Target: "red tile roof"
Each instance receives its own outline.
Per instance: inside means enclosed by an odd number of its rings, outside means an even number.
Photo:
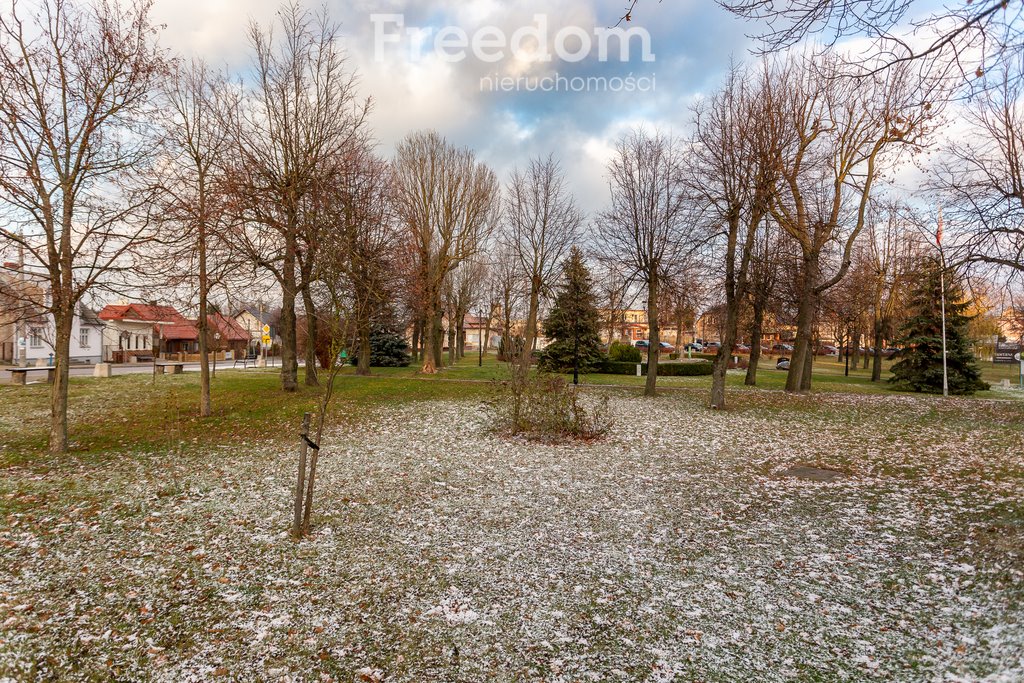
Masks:
[[[221,334],[222,340],[230,342],[233,341],[243,341],[247,342],[251,339],[249,333],[234,318],[228,317],[218,313],[215,313],[208,316],[211,329]]]
[[[180,324],[187,324],[187,320],[172,306],[133,304],[124,305],[109,305],[100,311],[99,318],[103,320],[135,320],[147,322],[162,322]]]
[[[198,330],[193,324],[189,323],[183,324],[175,324],[167,326],[161,328],[160,335],[165,341],[193,341],[198,340]]]
[[[247,331],[235,320],[216,313],[208,315],[209,335],[220,333],[222,342],[249,342],[250,336]],[[196,320],[183,322],[161,327],[160,334],[163,339],[169,341],[196,341],[200,338]]]

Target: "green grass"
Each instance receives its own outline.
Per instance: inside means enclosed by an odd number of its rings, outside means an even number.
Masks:
[[[183,444],[236,444],[249,441],[272,440],[295,434],[304,412],[317,412],[322,389],[304,386],[301,372],[298,392],[282,392],[279,372],[219,371],[213,382],[211,394],[214,415],[204,419],[198,415],[199,378],[197,373],[159,377],[155,383],[149,375],[125,375],[107,379],[71,378],[69,412],[71,451],[78,454],[100,454],[113,451],[166,452],[179,449]],[[406,402],[483,395],[487,386],[464,383],[422,381],[410,373],[382,373],[368,378],[347,374],[337,380],[330,420],[358,419],[361,412]],[[47,447],[49,386],[38,384],[24,387],[0,387],[0,402],[4,407],[0,423],[0,462],[18,462],[30,456],[35,460]]]
[[[80,455],[132,450],[138,452],[170,452],[191,444],[238,444],[250,441],[292,438],[305,411],[316,412],[322,389],[301,385],[296,393],[282,392],[278,370],[261,371],[219,370],[212,386],[213,416],[202,420],[198,415],[199,380],[197,373],[158,377],[155,383],[149,375],[124,375],[108,379],[72,378],[69,398],[71,451]],[[479,365],[477,356],[471,354],[433,376],[420,375],[416,365],[405,368],[376,368],[370,377],[356,376],[354,368],[346,367],[338,379],[330,420],[355,420],[367,412],[411,401],[467,397],[484,397],[492,391],[489,384],[509,378],[509,365],[488,354]],[[39,384],[24,387],[0,386],[0,462],[19,462],[30,456],[35,459],[45,450],[48,430],[49,387]],[[814,371],[813,391],[890,395],[896,391],[886,382],[872,383],[869,369],[851,370],[847,377],[842,364],[832,359],[818,359]],[[581,383],[604,387],[641,388],[645,377],[595,374],[581,375]],[[660,377],[658,386],[667,391],[708,391],[711,377]],[[787,373],[774,369],[774,359],[765,358],[759,367],[757,389],[784,390]],[[982,365],[987,381],[994,383],[1005,377],[1015,381],[1017,366],[994,366],[988,363]],[[726,379],[730,392],[748,392],[742,372],[731,372]],[[885,361],[885,378],[890,363]]]

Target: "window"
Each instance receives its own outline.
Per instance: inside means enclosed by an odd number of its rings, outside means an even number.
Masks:
[[[29,344],[31,348],[40,348],[43,346],[41,332],[39,328],[31,328],[30,333]]]
[[[85,327],[81,327],[79,337],[79,346],[82,348],[89,348],[90,344],[90,332],[89,328]]]

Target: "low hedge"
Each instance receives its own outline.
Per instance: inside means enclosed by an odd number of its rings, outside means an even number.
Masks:
[[[658,376],[711,376],[714,365],[707,362],[685,363],[673,363],[658,363]],[[636,375],[636,363],[631,363],[607,361],[599,367],[598,372],[603,374],[622,375]],[[641,369],[642,375],[647,376],[647,363],[641,363]]]

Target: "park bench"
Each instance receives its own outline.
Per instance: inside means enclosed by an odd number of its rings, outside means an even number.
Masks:
[[[161,362],[156,364],[156,366],[161,374],[168,374],[168,368],[170,373],[171,374],[183,374],[184,363],[180,362]]]
[[[27,381],[27,374],[32,371],[41,371],[45,370],[47,373],[47,384],[54,384],[56,367],[27,367],[25,368],[12,368],[8,371],[11,373],[11,384],[18,385],[26,385]]]
[[[253,367],[257,366],[257,354],[247,354],[246,356],[237,358],[234,361],[233,367],[237,367],[240,362],[244,368]]]

